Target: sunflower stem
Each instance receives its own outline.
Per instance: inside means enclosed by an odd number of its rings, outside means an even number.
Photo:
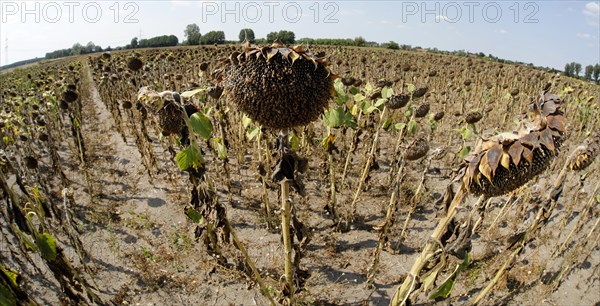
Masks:
[[[397,198],[398,190],[402,177],[401,175],[405,164],[403,160],[400,160],[401,165],[396,175],[393,186],[391,186],[391,194],[386,214],[386,218],[384,223],[380,231],[378,244],[376,248],[373,252],[373,260],[367,274],[368,278],[367,281],[367,285],[370,286],[373,284],[375,275],[379,261],[380,255],[385,243],[387,240],[387,233],[393,222],[395,212],[397,208]]]
[[[354,222],[354,218],[356,211],[356,203],[360,195],[367,176],[369,172],[374,155],[378,145],[381,128],[381,124],[388,108],[384,107],[380,115],[380,119],[377,130],[374,137],[365,165],[358,186],[356,190],[352,201],[348,218],[347,218],[349,222]]]
[[[455,195],[449,207],[445,217],[440,220],[436,228],[430,237],[420,255],[416,259],[410,271],[401,286],[399,286],[390,304],[391,306],[405,305],[410,295],[414,290],[417,284],[417,279],[422,269],[436,252],[441,243],[440,241],[442,236],[446,231],[449,223],[455,216],[457,208],[462,202],[467,193],[466,187],[461,183],[459,190]]]
[[[292,259],[292,245],[290,232],[291,210],[291,204],[288,199],[289,195],[289,182],[286,178],[280,182],[281,190],[282,220],[282,233],[284,245],[285,255],[285,277],[287,284],[289,292],[289,296],[288,297],[290,305],[294,305],[294,283]]]

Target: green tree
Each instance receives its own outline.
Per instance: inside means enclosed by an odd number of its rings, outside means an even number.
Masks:
[[[367,42],[362,36],[359,36],[354,39],[355,46],[363,47],[366,46]]]
[[[582,65],[579,63],[573,63],[574,67],[575,76],[578,77],[579,77],[580,73],[582,69]]]
[[[587,80],[592,81],[592,77],[594,69],[594,66],[592,65],[587,65],[585,68],[584,72],[584,76],[585,80]]]
[[[564,75],[570,77],[574,75],[574,63],[567,63],[566,65],[565,63],[564,74]]]
[[[250,43],[254,43],[255,41],[255,35],[253,30],[249,28],[245,28],[241,30],[239,34],[239,41],[242,42],[247,39]]]
[[[390,41],[387,45],[386,47],[389,49],[396,50],[400,49],[400,48],[399,44],[394,41]]]
[[[594,67],[593,71],[592,76],[595,82],[598,83],[600,80],[600,64],[597,63]]]
[[[267,42],[271,42],[275,41],[278,37],[278,32],[271,32],[267,34],[266,39]]]
[[[278,32],[279,38],[284,44],[294,44],[295,42],[295,36],[294,32],[285,30],[282,30]]]
[[[186,43],[189,45],[196,45],[200,44],[201,36],[200,29],[198,25],[194,23],[193,24],[189,24],[187,25],[185,31],[184,29],[184,34],[186,38]]]
[[[130,44],[131,48],[137,48],[139,47],[138,43],[138,39],[139,38],[135,37],[131,40]]]
[[[205,45],[208,44],[224,44],[225,42],[225,35],[223,31],[210,31],[202,36],[200,40],[201,44]]]
[[[280,39],[284,44],[294,44],[295,42],[295,35],[292,31],[282,30],[278,31],[280,32],[271,32],[267,34],[266,38],[267,42],[272,42],[276,40],[276,39]]]
[[[70,55],[77,55],[81,54],[81,49],[82,51],[83,47],[80,43],[76,43],[72,46],[71,50]]]

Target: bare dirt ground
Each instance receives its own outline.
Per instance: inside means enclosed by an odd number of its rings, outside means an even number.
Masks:
[[[244,260],[232,244],[225,245],[222,251],[228,262],[221,266],[194,237],[194,228],[183,212],[191,193],[186,189],[187,175],[178,171],[171,156],[158,139],[152,139],[153,147],[164,170],[151,179],[142,162],[132,136],[124,139],[117,130],[112,116],[101,99],[90,74],[86,71],[87,92],[83,93],[84,131],[94,197],[90,197],[83,177],[74,166],[65,173],[75,187],[76,213],[74,222],[86,233],[80,237],[92,257],[93,279],[103,300],[119,305],[268,305],[268,301],[260,292],[258,287],[246,273]],[[451,169],[440,166],[453,164],[454,155],[448,154],[441,160],[433,160],[428,171],[424,161],[408,165],[403,185],[406,198],[417,186],[422,173],[426,173],[424,191],[408,224],[408,236],[400,242],[400,235],[409,207],[401,205],[390,233],[390,247],[383,251],[373,289],[366,286],[366,275],[378,237],[377,227],[384,219],[389,196],[386,180],[391,163],[384,159],[378,161],[379,169],[374,169],[357,206],[359,220],[349,232],[334,231],[330,217],[325,211],[329,190],[327,177],[320,162],[323,158],[309,158],[309,170],[305,179],[307,196],[303,198],[294,193],[293,201],[298,217],[310,228],[311,238],[300,266],[310,273],[298,301],[316,305],[387,305],[435,226],[441,213],[437,203],[451,179]],[[589,239],[593,247],[584,254],[569,249],[558,258],[552,254],[586,211],[570,209],[575,205],[592,199],[599,179],[596,175],[584,178],[578,174],[572,174],[567,182],[558,208],[538,239],[529,244],[506,276],[502,278],[483,304],[532,305],[598,305],[600,301],[600,247],[597,237],[585,237],[598,217],[598,205],[592,205],[588,213],[592,216],[575,239]],[[437,302],[421,298],[419,305],[464,305],[486,285],[506,257],[506,239],[518,229],[524,228],[533,217],[533,203],[542,197],[564,161],[564,156],[555,161],[551,169],[527,185],[531,201],[523,203],[507,196],[494,198],[488,203],[481,233],[473,241],[473,267],[461,275],[449,301]],[[230,162],[233,185],[241,187],[230,200],[226,189],[217,186],[219,200],[227,207],[228,218],[269,286],[280,288],[283,272],[283,251],[278,230],[269,230],[261,205],[261,183],[255,172],[257,165],[249,151],[244,165],[237,165],[233,157]],[[58,286],[41,279],[31,288],[42,295],[46,304],[56,304]],[[356,186],[362,164],[358,156],[351,165],[349,186]],[[341,185],[337,201],[343,206],[351,201],[353,189]],[[386,156],[395,139],[384,136],[378,156]],[[278,207],[277,184],[268,184],[271,207]],[[563,270],[566,276],[555,291],[548,279]],[[459,213],[468,212],[475,198],[469,197]],[[589,173],[599,173],[596,161]],[[209,173],[213,179],[218,180],[220,173]],[[344,156],[335,156],[342,164]],[[73,250],[67,250],[67,254],[74,257]],[[557,231],[562,222],[565,230]],[[365,152],[360,146],[357,152]]]

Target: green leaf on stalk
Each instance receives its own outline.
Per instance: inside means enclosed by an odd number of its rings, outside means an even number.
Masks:
[[[289,135],[288,139],[289,139],[291,150],[298,151],[300,146],[300,138],[293,132],[292,131]]]
[[[345,93],[344,86],[341,81],[341,79],[336,79],[334,86],[337,95],[335,99],[336,104],[341,105],[345,103],[349,98],[347,94]]]
[[[372,105],[373,106],[370,106],[363,112],[368,115],[369,114],[373,112],[378,109],[378,108]]]
[[[466,127],[468,126],[462,126],[461,129],[460,134],[461,132],[462,139],[466,141],[472,138],[474,134],[472,128]]]
[[[184,171],[188,169],[192,168],[196,170],[202,168],[205,162],[199,149],[194,145],[190,145],[189,147],[179,152],[176,156],[176,161],[178,166],[180,170]]]
[[[188,208],[185,212],[185,213],[194,223],[199,224],[203,224],[204,220],[203,216],[196,210],[193,208]]]
[[[362,101],[365,100],[366,97],[360,93],[358,93],[354,95],[354,101],[357,102],[357,103]]]
[[[471,151],[471,147],[470,146],[466,146],[461,149],[462,150],[458,153],[458,157],[461,158],[463,158],[467,156]]]
[[[445,299],[449,297],[456,283],[457,278],[459,273],[467,268],[470,264],[470,254],[466,252],[466,257],[462,263],[457,265],[453,272],[435,291],[430,297],[430,299],[434,299],[441,298]]]
[[[338,128],[343,126],[347,126],[355,129],[357,126],[356,122],[353,116],[344,109],[344,107],[336,107],[338,108],[328,110],[324,112],[323,118],[325,125],[330,128]]]
[[[51,235],[46,233],[43,233],[36,236],[36,244],[40,251],[42,257],[47,260],[52,261],[56,259],[57,254],[56,243],[55,239]]]
[[[385,104],[386,100],[387,99],[381,98],[377,100],[374,106],[377,108],[379,108],[383,105]]]
[[[189,98],[201,92],[203,92],[207,89],[203,88],[197,88],[192,90],[186,91],[180,94],[181,97],[185,98]]]
[[[413,84],[409,84],[411,83],[407,84],[407,91],[412,94],[416,89],[416,86]]]
[[[356,116],[358,114],[359,108],[357,105],[353,105],[351,110],[351,114],[354,116]]]
[[[394,130],[399,131],[405,128],[406,124],[404,123],[396,123],[394,126]]]
[[[218,158],[221,160],[225,160],[227,157],[227,151],[226,147],[223,142],[221,138],[214,138],[213,140],[212,138],[213,144],[217,150]]]
[[[358,125],[354,117],[350,113],[346,112],[345,113],[345,117],[344,121],[345,126],[349,127],[353,129],[357,129],[358,127]]]
[[[440,262],[431,270],[424,276],[423,280],[423,284],[422,286],[423,292],[427,293],[433,286],[438,275],[441,269],[445,266],[446,262],[445,256],[442,256]]]
[[[408,124],[407,127],[407,132],[410,136],[410,134],[415,134],[417,131],[417,124],[415,120],[411,119]]]
[[[242,118],[242,124],[244,129],[247,129],[250,124],[252,123],[252,119],[251,119],[247,116],[244,114]]]
[[[382,125],[382,128],[387,131],[389,129],[393,122],[391,118],[387,118]]]
[[[323,116],[323,119],[326,126],[330,128],[336,128],[342,126],[344,121],[344,110],[342,107],[338,107],[338,108],[326,110]]]
[[[383,99],[387,99],[393,95],[394,93],[393,89],[386,86],[382,89],[381,94]]]
[[[199,136],[205,139],[209,139],[212,133],[213,127],[210,121],[210,119],[200,112],[195,112],[190,118],[190,122],[193,132]]]
[[[246,136],[249,141],[251,141],[258,135],[260,131],[260,127],[257,127],[251,130],[246,133]]]
[[[349,90],[350,94],[355,95],[361,91],[356,87],[352,86]]]

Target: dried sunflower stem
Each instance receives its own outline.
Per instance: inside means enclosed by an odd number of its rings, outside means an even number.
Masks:
[[[371,164],[379,141],[379,137],[381,129],[381,124],[386,113],[387,107],[383,107],[385,108],[381,111],[378,127],[373,140],[371,148],[367,157],[367,160],[360,179],[359,183],[352,201],[348,218],[349,221],[353,221],[355,213],[356,207],[356,203],[361,193],[362,188],[370,169]]]
[[[291,204],[288,200],[289,194],[289,181],[285,179],[280,183],[281,187],[282,223],[282,233],[284,245],[285,255],[285,276],[289,291],[289,304],[294,306],[294,284],[292,258],[292,245],[290,232],[291,210]]]
[[[391,302],[391,306],[405,305],[410,294],[415,288],[419,274],[428,261],[436,252],[437,248],[441,244],[440,240],[442,236],[446,231],[449,223],[454,217],[458,206],[467,194],[466,187],[462,183],[459,189],[455,195],[449,207],[445,217],[440,220],[436,228],[430,237],[421,253],[417,258],[407,276],[401,286],[399,286]]]
[[[428,171],[431,161],[429,157],[427,160],[427,164],[424,169],[422,175],[419,186],[417,188],[415,193],[410,200],[411,204],[410,208],[404,222],[397,246],[396,247],[399,251],[401,245],[404,240],[405,236],[407,233],[408,226],[412,215],[416,209],[417,203],[419,202],[418,197],[421,190],[424,184],[427,171]],[[402,169],[399,170],[402,171]]]
[[[332,153],[328,153],[329,170],[330,182],[330,207],[334,223],[335,224],[339,223],[338,222],[338,218],[336,206],[337,206],[336,190],[335,179],[335,167]]]
[[[261,291],[269,300],[271,305],[276,305],[267,288],[265,285],[263,280],[260,274],[256,268],[252,260],[249,256],[243,244],[240,242],[234,229],[231,225],[228,219],[225,219],[226,225],[230,232],[232,238],[235,244],[238,248],[244,257],[251,269],[261,289]]]
[[[354,138],[358,132],[358,130],[354,130],[351,145],[347,155],[341,180],[341,186],[344,186],[345,180],[348,172],[348,168],[350,161],[352,153],[356,150],[357,145],[354,140]],[[362,116],[362,109],[360,109],[359,112],[356,122],[359,123]]]
[[[262,190],[262,195],[266,214],[267,220],[267,226],[270,230],[272,228],[271,221],[271,212],[269,202],[269,200],[265,175],[260,174],[260,178],[261,176]],[[257,137],[257,148],[259,164],[260,166],[262,163],[262,149],[261,145],[262,131],[259,130]]]
[[[533,222],[527,229],[517,243],[519,243],[514,250],[504,263],[500,269],[496,272],[495,276],[479,294],[472,300],[471,304],[476,305],[482,301],[496,284],[513,262],[517,256],[522,250],[530,239],[530,237],[546,223],[557,203],[566,178],[568,167],[568,159],[560,173],[554,182],[552,188],[549,193],[548,193]]]
[[[406,130],[406,125],[404,125],[400,130],[398,133],[398,136],[396,140],[396,146],[395,144],[394,154],[398,154],[400,150],[401,142],[402,144],[402,139],[404,138],[404,134]],[[395,166],[396,165],[392,166],[388,175],[388,183],[391,183],[392,181],[392,177],[394,169],[395,171]],[[414,120],[414,113],[413,116],[412,115],[411,120]]]
[[[399,184],[401,180],[402,176],[401,176],[405,164],[404,160],[400,160],[401,165],[396,175],[393,186],[391,186],[392,193],[389,202],[385,221],[380,231],[378,244],[376,248],[373,252],[373,260],[371,265],[369,268],[367,275],[368,276],[367,283],[368,286],[372,285],[374,280],[375,274],[379,261],[380,255],[386,240],[388,230],[392,223],[396,209],[397,198]]]

